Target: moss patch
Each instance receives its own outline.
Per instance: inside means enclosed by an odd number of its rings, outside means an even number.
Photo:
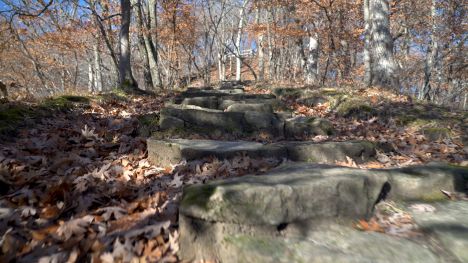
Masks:
[[[62,95],[64,96],[54,97],[48,98],[42,101],[39,105],[40,108],[47,110],[67,110],[72,108],[78,104],[84,105],[82,104],[88,105],[90,101],[90,99],[86,97],[81,96],[69,95]]]
[[[420,200],[417,201],[429,202],[447,201],[445,200],[447,200],[447,196],[446,196],[440,191],[435,191],[433,192],[427,193],[421,196]]]
[[[343,117],[347,117],[364,118],[373,116],[377,115],[377,110],[372,107],[368,102],[362,100],[354,99],[347,99],[339,104],[339,105],[336,109],[338,115]]]
[[[202,208],[206,210],[208,209],[208,203],[210,198],[214,193],[216,189],[216,186],[211,185],[207,184],[208,185],[199,185],[189,186],[184,189],[184,193],[180,205],[185,207],[192,206],[196,206]]]

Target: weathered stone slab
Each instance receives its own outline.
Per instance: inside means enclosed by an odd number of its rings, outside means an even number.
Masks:
[[[188,128],[204,129],[208,134],[216,130],[226,132],[232,134],[242,134],[262,131],[275,136],[283,136],[283,122],[275,113],[269,113],[249,111],[245,112],[229,111],[224,112],[224,111],[209,109],[190,105],[172,105],[161,110],[161,120],[169,119],[169,117],[179,119],[184,121],[184,126]],[[170,125],[165,125],[163,129],[168,129]],[[179,125],[177,122],[177,128]],[[168,122],[169,124],[173,122]]]
[[[180,104],[185,105],[190,105],[197,106],[205,108],[214,109],[218,109],[218,98],[214,96],[208,96],[204,97],[198,97],[184,98]]]
[[[174,117],[182,120],[185,122],[185,126],[190,127],[200,127],[208,130],[213,128],[233,133],[237,132],[242,133],[245,128],[244,114],[239,112],[227,112],[186,105],[182,106],[174,105],[173,106],[167,107],[161,110],[161,118]]]
[[[224,262],[238,262],[241,254],[256,262],[393,262],[398,259],[402,262],[447,262],[453,262],[450,258],[438,257],[428,247],[433,243],[421,244],[377,233],[361,233],[344,226],[337,226],[331,230],[321,227],[342,223],[349,226],[349,221],[367,217],[371,214],[374,204],[382,198],[388,190],[392,191],[391,180],[396,175],[408,175],[417,174],[424,166],[408,168],[364,170],[352,168],[299,163],[292,163],[277,168],[261,176],[247,176],[200,185],[185,187],[179,211],[181,255],[183,259],[192,259],[218,260]],[[446,206],[433,216],[415,220],[426,230],[433,231],[445,246],[462,262],[466,262],[466,243],[468,235],[465,235],[468,224],[468,202],[460,202],[452,206]],[[466,176],[466,170],[446,166],[451,173],[461,173]],[[425,176],[430,177],[430,170],[435,166],[429,166],[428,170],[423,170]],[[447,178],[453,176],[448,171]]]
[[[230,90],[197,90],[199,91],[182,92],[176,99],[176,103],[180,103],[184,98],[199,97],[203,97],[212,96],[225,99],[231,99],[239,101],[239,100],[250,99],[276,99],[275,95],[269,94],[246,94],[244,93],[238,94],[230,92]]]
[[[376,154],[372,143],[364,141],[346,142],[327,142],[323,143],[303,142],[285,142],[269,144],[266,145],[254,142],[240,141],[235,142],[208,140],[185,140],[181,139],[167,140],[159,140],[150,138],[148,141],[148,152],[150,160],[157,165],[164,166],[177,163],[183,160],[190,160],[199,159],[210,156],[214,156],[220,158],[226,158],[242,152],[251,157],[270,157],[280,159],[286,158],[293,161],[316,163],[324,163],[333,164],[339,161],[347,161],[346,156],[359,163],[370,159]]]
[[[368,216],[381,191],[382,187],[387,180],[385,176],[377,176],[373,173],[362,170],[343,167],[326,166],[314,164],[292,163],[280,167],[269,172],[263,176],[246,176],[207,184],[188,187],[184,190],[184,196],[180,205],[180,213],[187,216],[209,221],[251,225],[273,225],[311,219],[334,218],[347,218],[351,219],[364,218]]]
[[[334,163],[338,161],[342,162],[347,161],[347,156],[358,163],[368,161],[376,155],[375,146],[372,142],[364,141],[349,141],[347,142],[326,142],[322,143],[306,142],[288,142],[284,144],[288,151],[288,158],[293,161],[304,162],[329,163]]]
[[[208,259],[217,259],[221,262],[254,262],[259,263],[282,262],[286,263],[293,262],[332,263],[340,262],[347,263],[392,263],[396,262],[415,263],[426,262],[430,263],[439,262],[450,262],[445,261],[423,244],[418,243],[405,239],[393,237],[381,233],[360,232],[346,226],[332,225],[328,225],[309,233],[306,237],[299,238],[295,237],[282,237],[278,234],[273,236],[243,233],[234,233],[224,236],[216,236],[209,230],[203,237],[217,243],[212,247],[200,247],[198,238],[190,240],[181,239],[181,256],[189,255],[185,259],[201,258]],[[213,223],[220,228],[224,226],[223,224]],[[180,219],[183,225],[185,223],[184,219]]]
[[[389,181],[392,187],[391,194],[391,198],[408,201],[415,200],[431,201],[446,200],[446,196],[440,191],[443,190],[454,192],[467,192],[468,172],[468,168],[434,163],[429,165],[408,167],[396,170],[387,170],[389,173]]]
[[[251,157],[269,157],[279,159],[287,158],[293,161],[334,164],[338,161],[346,161],[346,155],[358,163],[367,160],[373,156],[371,153],[376,151],[371,148],[373,144],[365,141],[347,142],[331,142],[323,143],[301,142],[284,142],[264,145],[256,142],[239,141],[235,142],[208,140],[186,140],[182,139],[166,140],[159,140],[150,138],[148,141],[148,152],[150,160],[157,165],[164,166],[177,163],[184,159],[189,160],[198,159],[209,156],[213,156],[221,159],[234,156],[237,153],[245,153]]]
[[[431,203],[429,204],[435,208],[435,211],[412,211],[412,215],[417,224],[425,231],[437,238],[446,250],[450,251],[456,259],[457,259],[461,262],[468,262],[468,201],[447,201],[449,202]]]
[[[271,105],[272,104],[254,103],[235,103],[227,107],[226,111],[229,112],[244,112],[249,111],[265,113],[273,113],[273,109]]]
[[[331,122],[327,120],[321,118],[307,117],[299,116],[285,120],[285,133],[286,137],[291,138],[300,138],[304,136],[331,135],[333,132],[333,126]]]
[[[187,140],[183,139],[163,140],[148,139],[148,157],[151,162],[159,166],[163,166],[163,167],[178,163],[184,159],[189,161],[206,157],[213,156],[221,159],[226,158],[230,158],[242,153],[254,158],[266,157],[279,159],[286,158],[286,149],[283,147],[275,145],[264,145],[260,143],[243,141],[224,141],[202,140]]]
[[[220,98],[219,100],[218,109],[223,110],[225,110],[230,106],[234,104],[240,104],[238,103],[249,104],[264,104],[269,105],[274,109],[280,109],[284,107],[283,103],[279,100],[273,98],[267,99],[243,99],[239,100],[231,97],[232,98]]]

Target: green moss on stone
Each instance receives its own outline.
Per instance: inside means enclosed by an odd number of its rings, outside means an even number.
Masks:
[[[420,200],[417,201],[429,202],[447,201],[445,200],[447,200],[447,196],[446,196],[440,191],[435,191],[433,192],[427,193],[421,196]]]
[[[207,184],[208,185],[199,185],[189,186],[184,189],[183,198],[182,196],[181,206],[187,207],[190,206],[197,206],[201,208],[205,209],[209,208],[207,206],[210,198],[214,193],[216,189],[216,186],[211,185]]]
[[[346,99],[346,100],[340,103],[336,110],[339,116],[348,117],[368,117],[376,114],[376,110],[372,107],[366,102],[361,100],[353,99]]]

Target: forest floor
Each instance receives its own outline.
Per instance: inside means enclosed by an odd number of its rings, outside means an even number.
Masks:
[[[177,204],[183,185],[218,178],[222,170],[228,172],[222,176],[238,176],[271,168],[271,164],[241,156],[224,161],[209,158],[190,165],[186,163],[167,167],[156,167],[147,161],[146,137],[141,134],[141,127],[156,120],[147,120],[146,116],[157,116],[164,103],[174,95],[168,94],[160,96],[100,96],[82,99],[64,96],[50,104],[1,103],[0,128],[5,130],[0,142],[0,262],[77,262],[81,261],[106,262],[130,262],[138,259],[144,262],[177,262],[178,242]],[[367,168],[397,167],[438,161],[467,166],[468,153],[464,141],[467,113],[414,102],[407,98],[376,89],[351,91],[351,97],[358,97],[370,104],[371,108],[364,107],[364,114],[348,109],[341,113],[326,103],[310,107],[293,93],[282,96],[284,102],[295,114],[328,118],[338,132],[334,137],[320,136],[302,139],[318,142],[332,140],[341,141],[363,139],[386,144],[393,149],[391,154],[379,153],[376,161],[359,165],[351,161],[339,165]],[[270,93],[270,89],[249,87],[248,93]],[[265,142],[275,139],[260,135],[246,139]],[[363,228],[377,228],[365,224]],[[11,126],[12,121],[20,126]]]

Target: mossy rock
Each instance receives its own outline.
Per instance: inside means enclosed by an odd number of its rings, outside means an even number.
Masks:
[[[273,94],[280,98],[287,98],[285,97],[292,98],[299,98],[303,95],[304,91],[304,89],[298,88],[276,88],[273,90]]]
[[[39,107],[47,110],[49,109],[58,110],[67,110],[72,108],[78,104],[85,105],[89,105],[90,99],[86,97],[81,96],[69,95],[63,95],[63,96],[47,98],[39,105]]]
[[[209,209],[208,208],[207,206],[209,202],[208,201],[213,194],[215,193],[216,187],[217,186],[206,184],[208,185],[198,186],[188,186],[184,188],[183,192],[183,196],[180,204],[182,208],[183,207],[196,206],[205,210]]]
[[[357,99],[346,99],[346,100],[342,102],[337,106],[336,110],[338,115],[342,117],[349,118],[355,118],[362,119],[369,118],[378,114],[378,111],[367,102],[363,100]]]

